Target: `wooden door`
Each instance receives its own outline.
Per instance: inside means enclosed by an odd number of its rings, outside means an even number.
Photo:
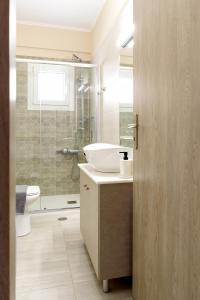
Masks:
[[[134,299],[139,300],[200,300],[200,294],[200,0],[134,0],[135,45],[134,50],[134,70],[135,106],[139,116],[139,148],[135,152],[134,175],[133,226],[133,267]]]

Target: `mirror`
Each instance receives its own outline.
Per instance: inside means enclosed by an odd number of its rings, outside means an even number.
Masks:
[[[134,123],[133,104],[133,87],[134,89],[133,82],[133,46],[134,44],[133,33],[127,29],[132,27],[130,27],[131,22],[133,25],[133,19],[130,7],[128,5],[124,12],[125,20],[122,24],[122,31],[124,36],[124,40],[121,40],[120,54],[119,77],[119,135],[120,145],[121,145],[133,148],[133,130],[129,125]],[[129,22],[126,20],[129,19]]]
[[[128,144],[133,148],[133,141],[131,138],[133,134],[133,129],[128,130],[128,124],[133,122],[131,116],[133,116],[133,37],[134,30],[133,21],[133,1],[129,0],[122,10],[118,17],[116,19],[114,25],[95,54],[95,61],[99,66],[99,76],[100,80],[99,93],[99,102],[98,110],[99,114],[97,120],[99,130],[97,136],[97,140],[104,143],[115,144]]]
[[[119,77],[119,100],[120,98],[119,107],[119,131],[120,145],[126,146],[129,147],[133,147],[133,130],[128,126],[133,123],[133,68],[130,66],[120,66]]]

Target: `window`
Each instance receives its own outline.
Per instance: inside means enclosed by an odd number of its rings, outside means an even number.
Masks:
[[[74,68],[69,66],[45,64],[41,64],[29,63],[28,66],[28,110],[61,110],[74,111]]]
[[[119,81],[119,102],[122,103],[131,103],[133,106],[133,68],[131,67],[122,67],[120,68]]]

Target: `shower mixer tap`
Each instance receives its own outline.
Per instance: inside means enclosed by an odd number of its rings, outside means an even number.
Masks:
[[[59,154],[70,155],[76,155],[83,152],[81,151],[83,150],[75,149],[64,148],[64,149],[58,150],[55,152]]]

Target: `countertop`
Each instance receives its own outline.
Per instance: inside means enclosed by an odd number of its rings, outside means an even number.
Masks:
[[[87,175],[97,184],[106,184],[125,183],[129,183],[133,182],[133,178],[123,179],[125,178],[120,178],[120,174],[118,173],[105,173],[96,171],[91,165],[87,163],[82,163],[84,164],[78,164],[79,168]]]

